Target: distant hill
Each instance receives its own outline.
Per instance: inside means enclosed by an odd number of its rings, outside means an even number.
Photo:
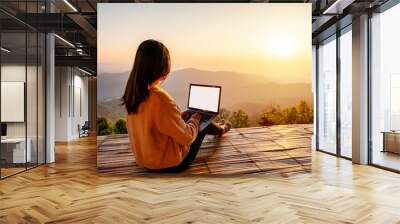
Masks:
[[[259,104],[263,105],[278,104],[284,107],[293,105],[300,100],[304,99],[311,102],[312,98],[311,87],[310,83],[282,84],[272,82],[266,77],[258,75],[221,71],[215,72],[205,71],[194,69],[185,69],[173,72],[163,85],[163,86],[176,100],[182,108],[186,107],[188,92],[188,87],[190,83],[207,84],[219,85],[222,86],[222,91],[221,106],[230,109],[238,109],[244,105],[252,105]],[[255,110],[249,107],[250,112]]]
[[[125,109],[121,104],[121,101],[118,99],[111,99],[113,100],[102,101],[98,102],[97,107],[97,113],[98,117],[102,116],[106,117],[115,123],[119,118],[124,118],[124,120],[126,116]]]
[[[107,73],[99,74],[97,78],[97,95],[98,101],[103,101],[109,99],[111,99],[120,98],[123,94],[125,87],[127,81],[129,76],[129,72],[124,72],[122,73]]]
[[[163,85],[163,87],[170,91],[174,91],[177,95],[181,91],[187,92],[188,85],[191,83],[201,83],[206,84],[212,83],[218,85],[227,84],[226,87],[232,87],[234,86],[239,87],[246,83],[249,84],[259,82],[267,82],[266,78],[260,76],[248,74],[223,71],[216,71],[218,72],[207,71],[191,68],[178,70],[171,73],[168,79]],[[129,72],[124,72],[120,73],[104,73],[98,75],[98,100],[101,101],[111,99],[120,98],[122,95],[129,76]]]
[[[185,109],[187,104],[188,88],[190,83],[207,84],[218,85],[222,86],[222,90],[221,107],[231,110],[235,110],[242,109],[252,117],[257,115],[263,110],[267,108],[271,105],[279,105],[282,107],[292,106],[301,100],[305,100],[310,103],[312,102],[312,95],[310,83],[289,83],[287,84],[274,82],[268,79],[268,75],[263,76],[259,75],[239,73],[226,71],[207,71],[190,68],[172,72],[167,80],[162,85],[176,100],[181,109]],[[117,108],[113,99],[117,99],[122,96],[129,74],[127,71],[126,73],[106,74],[98,74],[98,87],[99,115],[102,109],[112,104],[113,106],[109,107],[108,111],[115,111]],[[119,116],[120,112],[113,112],[113,117]]]

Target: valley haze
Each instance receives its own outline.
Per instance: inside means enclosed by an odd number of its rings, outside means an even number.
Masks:
[[[278,105],[282,108],[293,106],[301,100],[305,100],[307,103],[312,104],[311,83],[290,83],[290,76],[287,83],[277,82],[268,79],[268,75],[263,75],[249,74],[226,71],[209,71],[192,68],[177,70],[170,73],[166,81],[161,86],[170,93],[182,110],[186,110],[189,84],[194,83],[199,84],[218,85],[222,86],[221,99],[221,107],[231,111],[242,109],[249,115],[250,123],[256,124],[256,118],[263,111],[271,106]],[[98,75],[98,116],[105,116],[114,121],[119,118],[125,118],[125,110],[121,103],[120,99],[123,94],[130,72],[124,72],[122,73],[103,73]]]

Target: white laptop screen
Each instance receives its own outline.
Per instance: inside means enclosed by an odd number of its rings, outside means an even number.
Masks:
[[[189,94],[188,107],[193,109],[197,109],[218,113],[219,111],[219,104],[221,88],[220,87],[208,86],[194,85],[190,85]]]

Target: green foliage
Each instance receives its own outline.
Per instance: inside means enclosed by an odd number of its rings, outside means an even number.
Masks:
[[[297,112],[295,107],[290,107],[292,108],[285,108],[282,112],[283,119],[285,124],[296,124],[297,122]]]
[[[304,100],[303,100],[299,102],[296,107],[297,113],[297,123],[300,124],[304,124],[313,123],[313,110],[311,106],[307,104],[308,103]]]
[[[238,111],[233,112],[233,113],[229,119],[230,123],[231,123],[233,128],[240,128],[247,127],[249,126],[248,121],[248,115],[243,110],[239,109]]]
[[[112,129],[113,131],[112,124],[107,118],[103,117],[98,117],[97,122],[97,135],[100,136],[104,135],[108,135],[112,134]]]
[[[115,124],[113,129],[115,134],[127,134],[127,132],[126,121],[124,119],[120,118],[120,120],[119,118]]]
[[[271,106],[269,110],[265,112],[261,113],[260,121],[259,124],[265,126],[275,125],[283,123],[283,116],[281,110],[279,106]]]
[[[270,108],[260,114],[258,122],[259,125],[266,126],[288,124],[308,124],[313,123],[313,112],[312,105],[310,105],[304,100],[300,100],[295,106],[282,109],[278,106],[270,106]],[[228,121],[232,124],[232,128],[242,128],[250,126],[249,117],[245,111],[241,109],[237,111],[232,112],[224,108],[221,108],[219,113],[215,120],[217,122],[223,119],[224,120]],[[118,134],[126,134],[127,132],[126,121],[120,117],[113,126],[112,122],[104,116],[99,116],[97,120],[97,127],[99,136],[104,135],[109,135],[113,133]]]
[[[296,106],[287,108],[281,110],[279,106],[272,106],[266,111],[262,113],[260,117],[259,124],[265,126],[285,124],[308,124],[313,122],[313,111],[310,105],[308,105],[306,101],[302,100]]]
[[[119,118],[127,116],[126,115],[126,111],[125,107],[120,103],[122,103],[121,99],[112,99],[114,100],[100,101],[97,104],[97,113],[98,117],[105,117],[111,121],[113,123],[115,123]]]

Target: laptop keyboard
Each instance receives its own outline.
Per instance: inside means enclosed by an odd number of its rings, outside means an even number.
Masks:
[[[201,118],[199,122],[199,130],[202,131],[211,123],[211,121],[215,116],[215,115],[203,113],[199,113],[201,114]],[[188,111],[191,115],[195,113],[194,111]]]
[[[214,117],[215,117],[215,115],[203,113],[200,112],[201,116],[200,122],[209,120],[210,119]],[[189,119],[192,114],[193,116],[193,114],[197,112],[191,111],[187,111],[190,115],[188,118]]]
[[[207,121],[214,117],[214,115],[204,114],[200,114],[202,115],[200,121],[200,123],[206,121]]]

